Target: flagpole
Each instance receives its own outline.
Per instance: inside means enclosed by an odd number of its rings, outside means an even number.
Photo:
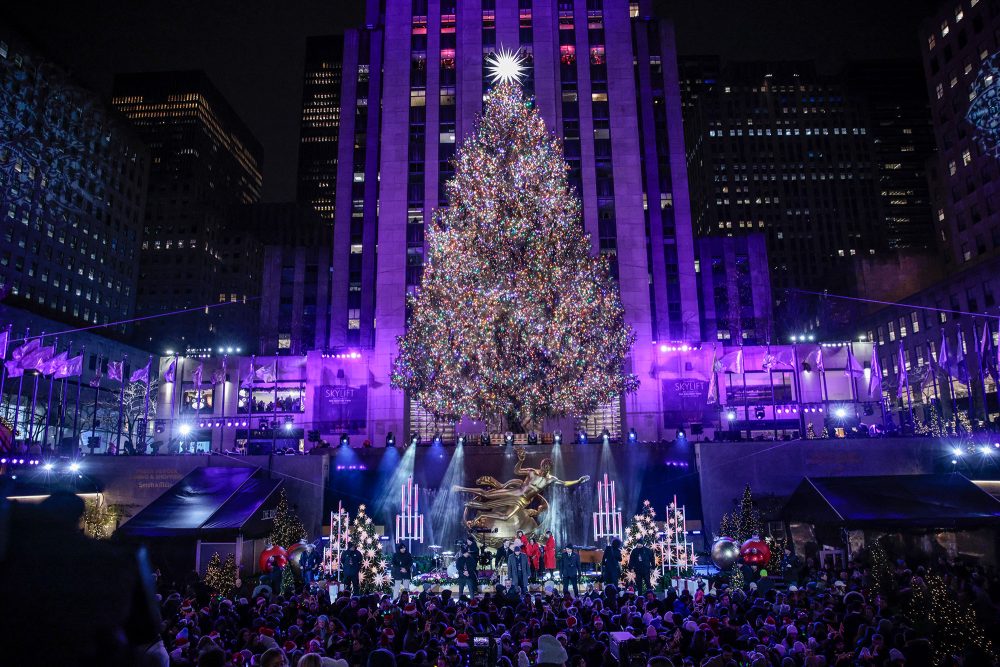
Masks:
[[[99,354],[97,358],[96,369],[96,375],[92,382],[95,382],[94,387],[94,405],[91,428],[92,426],[92,437],[100,437],[97,435],[98,411],[99,406],[98,406],[100,386],[100,382],[102,375],[102,368],[103,360],[102,355]]]
[[[954,379],[951,373],[948,369],[945,369],[949,379],[950,406],[952,411],[951,418],[955,423],[955,428],[957,432],[958,423],[957,412],[957,401],[954,388]],[[950,366],[951,363],[951,357],[950,355],[946,358]],[[943,330],[943,336],[946,336]]]
[[[936,361],[932,353],[930,340],[928,343],[929,360],[928,365],[931,375],[934,388],[935,398],[938,402],[938,406],[936,409],[940,410],[940,415],[942,423],[944,418],[943,405],[939,392],[939,388],[937,378],[937,373],[935,370]],[[932,402],[932,408],[934,407]]]
[[[848,341],[848,375],[850,383],[853,406],[854,410],[855,420],[857,423],[859,420],[858,405],[858,398],[857,389],[854,372],[854,366],[853,341]]]
[[[149,396],[151,379],[150,377],[151,363],[153,359],[153,355],[149,355],[146,370],[146,383],[144,401],[144,409],[142,439],[142,453],[145,454],[147,449],[146,440],[148,433]]]
[[[983,339],[988,344],[985,346],[977,345],[977,359],[979,367],[980,384],[982,394],[984,422],[987,427],[989,427],[989,419],[988,396],[986,388],[986,379],[987,373],[985,364],[989,363],[987,359],[984,359],[984,354],[992,343],[992,332],[990,331],[989,318],[984,319]]]
[[[770,357],[770,345],[768,341],[767,348],[769,381],[772,404],[772,419],[773,433],[776,441],[778,438],[778,429],[776,411],[776,403],[773,379],[773,363]]]
[[[799,374],[801,370],[798,358],[797,349],[797,345],[792,343],[793,361],[793,384],[797,406],[797,414],[800,430],[800,439],[805,439],[806,430],[805,423],[805,419],[802,404],[803,404]]]
[[[65,374],[61,379],[62,381],[59,394],[60,398],[59,403],[59,415],[57,432],[56,437],[56,450],[63,439],[64,426],[63,426],[66,413],[67,404],[65,399],[66,395],[66,387],[68,378]],[[72,345],[67,350],[68,358],[67,365],[72,353]],[[68,366],[65,368],[68,370]]]
[[[906,379],[907,400],[911,426],[915,431],[915,423],[913,410],[911,385],[908,379],[908,373]],[[902,365],[900,374],[905,373],[905,357],[902,353],[903,349],[902,341],[900,341],[900,357],[899,361]]]
[[[823,405],[823,411],[824,415],[823,419],[825,427],[827,417],[829,412],[829,392],[827,382],[825,367],[825,361],[823,353],[823,344],[820,343],[819,351],[821,386],[821,401]]]
[[[226,402],[227,368],[228,353],[223,355],[222,374],[221,378],[222,382],[222,402],[221,406],[222,418],[220,429],[220,440],[219,451],[221,454],[224,450],[225,435],[226,421],[225,423]]]
[[[37,403],[38,385],[39,383],[38,378],[41,372],[34,368],[34,384],[31,403],[30,414],[28,421],[28,427],[26,433],[33,441],[34,438],[33,433],[33,422],[35,415],[35,410]]]
[[[42,441],[41,446],[43,450],[47,444],[47,440],[49,425],[51,418],[51,404],[54,375],[53,378],[48,379],[45,421],[42,434]],[[54,357],[58,357],[58,337],[54,339],[53,351]],[[44,372],[42,377],[45,377]]]
[[[746,361],[743,353],[742,334],[738,355],[742,380],[744,411],[744,421],[747,427],[747,439],[752,440],[752,433],[748,411],[748,398],[745,367]]]
[[[16,399],[13,423],[12,446],[16,443],[17,437],[21,398],[22,394],[24,377],[24,369],[21,367],[21,373],[19,377],[17,398]],[[29,340],[30,328],[26,328],[22,345],[26,345]]]
[[[81,350],[81,364],[80,373],[76,377],[77,387],[75,407],[72,438],[76,445],[75,449],[79,450],[79,439],[78,430],[80,406],[82,387],[82,376],[83,364],[86,358],[86,344]]]
[[[963,329],[958,325],[959,343],[965,363],[966,371],[966,384],[969,407],[969,417],[970,429],[974,431],[976,417],[974,395],[972,383],[972,379],[971,368],[969,364],[969,356],[967,353],[967,347]],[[973,319],[973,342],[975,347],[975,323]]]
[[[5,404],[10,405],[6,400],[5,388],[7,377],[7,370],[6,357],[7,347],[9,347],[13,325],[9,324],[6,331],[6,342],[3,350],[0,350],[2,353],[0,360],[0,389],[0,408],[5,418],[7,414]]]
[[[125,354],[121,361],[121,375],[119,379],[120,384],[119,401],[119,408],[117,425],[116,446],[116,455],[121,455],[121,442],[123,422],[123,409],[124,393],[126,370],[124,365],[129,355]]]
[[[255,355],[252,354],[251,359],[248,393],[249,401],[249,416],[247,434],[247,453],[251,453],[252,441],[252,437],[254,410],[254,397],[253,393],[254,384],[256,379],[255,374]]]
[[[277,362],[275,357],[274,366],[274,376],[272,404],[272,446],[271,453],[273,454],[276,447],[277,423],[276,419],[277,409],[277,391],[278,387],[277,372]]]

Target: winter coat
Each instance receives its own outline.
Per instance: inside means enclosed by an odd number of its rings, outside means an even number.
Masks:
[[[391,568],[391,575],[394,580],[408,580],[412,578],[413,574],[413,560],[412,555],[408,552],[397,551],[392,557]]]
[[[512,553],[508,558],[508,575],[511,580],[511,587],[521,587],[527,590],[530,571],[528,559],[525,554]]]
[[[461,556],[455,561],[459,577],[466,577],[475,580],[478,578],[478,573],[476,567],[476,560],[474,556],[470,555],[469,557]]]
[[[537,570],[539,566],[541,555],[541,550],[538,544],[529,542],[525,548],[524,546],[523,552],[528,558],[533,568]]]
[[[648,547],[643,545],[635,548],[630,552],[628,564],[629,569],[637,573],[648,573],[652,571],[654,558],[652,550]]]
[[[560,557],[560,575],[565,579],[578,577],[580,569],[580,558],[578,552],[575,551],[569,554],[562,553]]]
[[[602,572],[605,583],[610,583],[617,584],[621,574],[621,550],[610,545],[605,548],[602,558]]]
[[[350,576],[359,574],[362,563],[362,555],[357,549],[349,548],[341,553],[340,560],[341,569],[344,574]]]
[[[556,568],[556,562],[557,558],[556,549],[556,543],[553,536],[549,536],[544,545],[544,565],[545,569],[552,570]]]

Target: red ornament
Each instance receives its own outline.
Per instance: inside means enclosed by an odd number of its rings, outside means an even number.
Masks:
[[[286,550],[282,547],[277,545],[273,545],[263,551],[260,555],[258,563],[261,571],[266,573],[271,571],[273,566],[276,565],[283,567],[287,565],[287,557]],[[270,557],[274,557],[274,563],[269,563]]]
[[[771,555],[770,549],[766,542],[758,536],[755,535],[743,543],[740,548],[740,552],[743,562],[749,565],[756,566],[762,566],[769,563]]]

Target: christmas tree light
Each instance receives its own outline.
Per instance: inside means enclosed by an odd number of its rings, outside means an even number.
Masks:
[[[290,508],[285,490],[281,489],[274,520],[274,525],[269,540],[272,544],[288,548],[306,538],[307,533],[303,523],[294,511]]]
[[[382,550],[379,536],[371,519],[365,512],[365,505],[360,505],[357,513],[351,524],[348,539],[362,555],[362,564],[359,574],[359,582],[363,592],[387,591],[391,583],[391,578],[387,571],[388,562]]]
[[[438,417],[496,420],[506,417],[508,430],[528,430],[547,417],[586,414],[638,386],[638,378],[623,371],[633,341],[606,256],[592,257],[590,239],[582,230],[579,201],[569,187],[562,147],[516,85],[517,64],[501,54],[494,58],[497,75],[503,82],[488,94],[482,118],[456,155],[454,177],[447,185],[449,207],[437,211],[428,229],[429,255],[418,294],[411,299],[412,317],[393,368],[392,383]]]

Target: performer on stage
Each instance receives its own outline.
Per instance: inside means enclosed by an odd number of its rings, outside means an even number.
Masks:
[[[544,569],[551,572],[555,570],[557,565],[557,552],[555,539],[550,529],[549,531],[546,531],[546,540],[543,546],[544,565]]]
[[[511,588],[517,590],[521,593],[526,593],[528,589],[530,569],[530,565],[527,556],[522,553],[521,545],[518,543],[514,543],[513,552],[508,558],[508,575],[511,581]]]
[[[569,587],[572,586],[574,597],[579,597],[578,580],[579,582],[580,560],[579,555],[574,549],[571,543],[564,547],[563,553],[560,559],[560,573],[563,583],[563,591],[564,595],[568,593]]]
[[[649,580],[654,564],[655,558],[652,550],[643,542],[633,549],[629,555],[628,564],[629,568],[634,572],[636,580],[636,589],[639,595],[643,595],[650,585]]]
[[[508,557],[511,552],[511,544],[510,540],[505,540],[495,551],[493,561],[493,565],[495,570],[499,571],[501,567],[506,565]]]
[[[528,538],[522,530],[518,530],[516,535],[516,539],[521,543],[522,550],[527,547],[528,543]]]
[[[529,540],[527,547],[523,550],[529,561],[531,568],[531,576],[532,580],[536,580],[538,576],[541,556],[541,550],[536,538],[533,535]]]
[[[478,545],[474,537],[470,534],[466,536],[463,549],[465,547],[469,548],[470,553],[474,558],[477,563],[480,555],[480,550]]]
[[[391,564],[391,573],[393,581],[393,598],[398,599],[401,587],[405,586],[408,591],[410,586],[412,574],[412,566],[413,562],[411,554],[408,553],[405,543],[400,543],[397,548],[396,552],[393,556]]]
[[[463,596],[466,586],[468,586],[470,593],[470,597],[478,593],[478,573],[476,567],[476,560],[471,551],[470,547],[466,545],[462,547],[462,552],[460,557],[456,560],[456,564],[458,572],[459,597]]]
[[[362,555],[352,542],[341,552],[340,559],[340,569],[343,576],[342,583],[346,586],[350,587],[351,592],[356,595],[360,593],[360,589],[359,576],[363,558]]]
[[[610,584],[618,587],[621,576],[621,563],[622,555],[621,550],[622,542],[617,537],[612,539],[611,543],[605,548],[602,559],[602,580],[605,585]]]
[[[316,550],[313,544],[307,544],[305,553],[300,556],[300,565],[304,582],[308,584],[313,582],[317,579],[322,560],[320,552]]]

